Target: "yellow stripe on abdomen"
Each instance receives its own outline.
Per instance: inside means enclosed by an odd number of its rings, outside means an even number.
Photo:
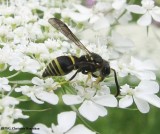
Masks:
[[[64,75],[65,74],[60,65],[57,59],[54,59],[54,61],[61,75]]]
[[[75,61],[73,57],[71,56],[69,56],[71,60],[73,65],[75,64]],[[74,65],[74,69],[77,69],[75,67]]]

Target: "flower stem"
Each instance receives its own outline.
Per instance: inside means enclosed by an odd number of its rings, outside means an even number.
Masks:
[[[20,73],[20,72],[21,71],[17,72],[14,74],[5,78],[9,79],[12,78],[16,76]]]
[[[18,81],[9,81],[9,83],[14,84],[32,84],[31,80],[22,80]]]
[[[46,111],[52,109],[50,108],[46,108],[48,109],[36,110],[32,110],[22,109],[22,111],[27,112],[41,112]]]
[[[8,96],[11,94],[17,85],[18,84],[14,84],[11,90],[7,95]]]

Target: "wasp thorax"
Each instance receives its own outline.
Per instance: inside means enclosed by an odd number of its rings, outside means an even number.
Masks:
[[[93,60],[95,63],[95,64],[100,65],[103,63],[103,60],[101,56],[95,53],[91,53],[93,54],[91,55]]]

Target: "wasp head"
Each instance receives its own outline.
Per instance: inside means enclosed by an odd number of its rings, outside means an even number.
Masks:
[[[104,77],[108,76],[109,75],[111,70],[110,67],[109,62],[108,62],[104,60],[103,61],[103,65],[101,71],[101,76]]]

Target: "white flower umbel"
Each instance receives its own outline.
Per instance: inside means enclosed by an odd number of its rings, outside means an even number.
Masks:
[[[35,134],[96,134],[96,133],[90,130],[83,125],[81,124],[74,126],[76,119],[76,113],[72,111],[68,111],[70,112],[63,112],[59,114],[58,115],[58,125],[52,124],[51,128],[49,128],[43,124],[40,123],[35,125],[34,127],[37,128],[39,128],[39,130],[33,130],[32,132]]]
[[[160,7],[154,5],[155,2],[152,0],[142,0],[141,2],[142,6],[136,5],[129,5],[127,8],[128,11],[138,14],[142,14],[142,15],[137,22],[139,25],[146,26],[150,25],[152,23],[152,19],[158,22],[160,22]]]
[[[19,104],[19,101],[15,98],[7,96],[3,97],[5,98],[0,99],[0,112],[1,110],[0,119],[0,127],[8,127],[12,128],[13,127],[18,128],[22,128],[23,126],[22,124],[18,122],[16,124],[15,121],[17,119],[26,119],[30,117],[26,115],[23,115],[22,110],[17,108],[16,107],[17,104]],[[20,129],[13,130],[15,129],[11,130],[13,129],[8,130],[10,129],[6,130],[13,133],[20,131],[18,130]]]
[[[157,82],[153,81],[141,81],[138,86],[133,89],[134,88],[132,88],[128,85],[127,84],[123,86],[121,86],[121,93],[122,97],[119,102],[119,107],[124,108],[131,106],[133,104],[133,100],[134,101],[137,107],[140,112],[145,113],[149,112],[150,108],[148,103],[149,103],[159,108],[160,108],[160,98],[156,95],[155,94],[159,92],[159,86]]]
[[[116,98],[112,95],[111,96],[110,91],[108,87],[106,86],[102,86],[100,90],[96,91],[96,89],[94,88],[89,88],[91,87],[85,88],[81,86],[76,86],[75,88],[78,92],[77,91],[77,95],[66,94],[62,96],[62,98],[65,104],[70,105],[72,105],[81,104],[81,105],[78,110],[79,110],[80,114],[90,121],[94,121],[98,119],[99,116],[104,117],[106,114],[107,116],[107,111],[105,107],[115,107],[117,106],[117,102]]]
[[[56,104],[56,108],[61,110],[67,108],[62,105],[58,105],[59,98],[63,98],[64,103],[76,111],[77,110],[78,116],[88,119],[90,121],[95,121],[100,117],[104,117],[107,113],[108,107],[117,107],[117,100],[111,93],[110,95],[109,87],[112,89],[115,85],[112,73],[101,82],[98,84],[88,85],[97,79],[93,77],[86,82],[87,76],[80,72],[76,76],[71,82],[69,79],[77,70],[72,71],[66,75],[42,78],[42,75],[48,64],[56,58],[60,56],[68,56],[68,61],[69,62],[57,59],[60,65],[56,64],[54,67],[59,69],[59,66],[63,66],[63,62],[67,63],[66,67],[73,62],[79,62],[79,57],[83,55],[90,54],[77,47],[78,40],[71,37],[72,34],[65,29],[65,37],[60,28],[56,29],[48,22],[49,18],[58,18],[68,26],[71,30],[91,53],[96,53],[101,56],[104,60],[109,61],[111,67],[116,70],[121,86],[121,78],[124,83],[128,77],[123,77],[130,75],[129,83],[133,84],[138,87],[130,91],[133,91],[132,100],[138,97],[145,100],[144,95],[143,97],[138,94],[144,82],[137,86],[134,80],[135,76],[140,80],[156,80],[156,76],[153,72],[154,68],[152,63],[144,61],[140,61],[132,57],[130,61],[121,58],[125,56],[129,59],[131,55],[131,49],[133,44],[128,35],[126,37],[120,34],[118,34],[116,30],[123,24],[131,25],[128,22],[132,19],[130,10],[128,5],[129,1],[125,0],[104,0],[100,1],[91,0],[93,3],[90,8],[85,6],[85,2],[73,0],[56,0],[35,0],[2,0],[0,6],[0,97],[0,126],[14,127],[19,128],[23,125],[15,122],[18,118],[24,120],[29,117],[22,114],[22,110],[17,107],[20,102],[20,107],[22,102],[30,100],[30,104],[34,103],[41,104],[50,103],[46,105],[51,107]],[[93,133],[82,125],[73,126],[75,122],[76,115],[73,111],[66,114],[62,114],[58,115],[58,125],[52,125],[50,129],[47,126],[40,124],[40,131],[34,131],[35,133],[70,134],[88,134]],[[153,0],[142,0],[142,7],[139,6],[137,11],[138,13],[142,10],[143,15],[139,22],[149,25],[151,18],[159,22],[159,7],[155,6]],[[150,86],[153,93],[148,95],[148,90],[143,92],[146,98],[146,94],[151,97],[145,102],[159,106],[158,102],[155,96],[156,91]],[[123,101],[127,93],[123,93],[124,87],[122,87],[122,93],[117,98],[122,97],[120,101]],[[101,75],[99,66],[92,65],[98,69],[95,73],[95,75]],[[115,60],[114,66],[111,63],[111,59]],[[37,112],[38,116],[43,116],[41,112]],[[77,58],[70,58],[70,56],[76,56]],[[91,72],[88,69],[84,72]],[[151,101],[152,97],[156,101]],[[75,68],[81,68],[81,65],[79,66]],[[28,109],[32,111],[32,107]],[[144,22],[145,18],[148,20]],[[67,35],[71,40],[66,37]],[[71,42],[72,39],[75,43]],[[128,10],[125,9],[128,6]],[[147,112],[145,110],[140,111]],[[124,102],[129,103],[130,101]]]

